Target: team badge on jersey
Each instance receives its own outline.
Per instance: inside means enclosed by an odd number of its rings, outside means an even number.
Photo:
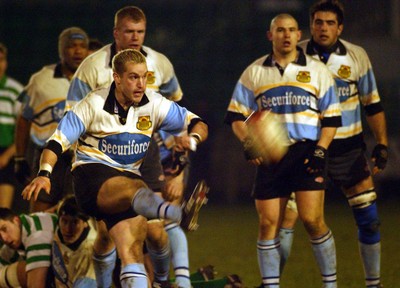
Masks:
[[[308,71],[299,71],[296,77],[296,80],[303,83],[309,83],[311,80],[310,72]]]
[[[351,73],[351,67],[349,66],[343,65],[342,64],[338,70],[338,74],[341,78],[345,78],[346,79],[350,77]]]
[[[148,71],[147,76],[147,84],[154,84],[155,82],[155,72],[151,71]]]
[[[139,130],[148,130],[152,125],[149,114],[148,116],[139,116],[138,121],[136,124],[136,128]]]

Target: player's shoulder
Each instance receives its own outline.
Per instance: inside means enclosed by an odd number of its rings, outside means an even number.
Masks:
[[[306,51],[307,47],[307,46],[310,41],[309,39],[305,39],[307,40],[303,40],[299,42],[298,42],[297,46],[303,50],[304,51]]]
[[[170,62],[170,61],[166,55],[147,46],[142,46],[142,50],[146,53],[146,58],[149,58],[154,59],[158,61]]]
[[[51,64],[43,66],[40,70],[36,71],[31,77],[31,81],[39,81],[44,79],[53,78],[55,69],[56,69],[57,64],[55,63],[53,64]]]
[[[79,70],[92,67],[94,68],[99,67],[107,67],[109,64],[111,56],[111,48],[112,44],[107,44],[95,52],[85,58],[82,62],[78,69]]]
[[[357,44],[353,43],[350,42],[343,39],[338,40],[340,41],[345,48],[347,52],[355,56],[356,57],[362,57],[367,56],[367,53],[365,49],[361,46]]]

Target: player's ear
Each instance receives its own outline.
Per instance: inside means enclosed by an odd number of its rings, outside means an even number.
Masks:
[[[341,34],[343,30],[344,26],[345,25],[341,24],[338,26],[338,33],[337,31],[338,36],[337,34],[338,38]]]
[[[300,30],[298,30],[298,33],[297,40],[300,41],[302,36],[302,31]]]
[[[272,41],[272,32],[271,31],[267,31],[266,35],[268,40],[271,41]]]

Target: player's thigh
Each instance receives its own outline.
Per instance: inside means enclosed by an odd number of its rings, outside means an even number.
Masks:
[[[280,223],[286,203],[288,198],[273,198],[271,199],[262,200],[256,199],[255,201],[256,209],[258,214],[260,226],[275,227],[279,227]]]
[[[373,180],[371,176],[368,176],[368,177],[360,181],[353,186],[348,188],[344,188],[343,191],[347,198],[364,192],[374,188],[374,185]]]

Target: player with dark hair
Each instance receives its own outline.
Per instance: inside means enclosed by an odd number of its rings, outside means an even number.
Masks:
[[[371,175],[381,172],[386,166],[388,155],[388,144],[385,115],[382,107],[372,66],[367,54],[363,48],[339,38],[343,30],[344,9],[341,3],[337,1],[319,1],[310,8],[310,19],[311,39],[299,44],[307,54],[324,63],[335,79],[343,117],[343,126],[338,128],[336,135],[329,148],[328,169],[328,176],[336,186],[341,188],[347,199],[358,228],[358,236],[360,252],[364,268],[366,286],[370,288],[380,287],[380,272],[381,236],[379,230],[379,221],[376,201],[377,197]],[[371,157],[374,166],[371,173],[368,163],[362,125],[361,112],[364,107],[367,122],[377,143],[372,152]],[[281,232],[285,257],[289,254],[292,240],[296,213],[290,212],[292,216],[286,223]]]
[[[279,229],[289,195],[294,190],[298,201],[299,215],[309,236],[313,251],[320,270],[324,287],[337,287],[336,274],[336,258],[334,238],[331,231],[325,223],[323,210],[324,200],[326,152],[341,121],[339,103],[335,93],[333,79],[326,67],[321,63],[305,55],[296,45],[302,36],[296,20],[289,14],[278,14],[271,22],[267,37],[272,43],[272,52],[258,59],[245,69],[236,85],[230,102],[225,120],[231,126],[236,137],[243,143],[246,157],[250,163],[257,165],[257,172],[253,190],[253,195],[259,219],[259,231],[257,245],[258,260],[262,281],[261,288],[279,287],[280,279],[280,248]],[[254,147],[250,140],[245,120],[254,111],[269,110],[287,129],[290,146],[287,153],[279,162],[263,165],[262,153]]]
[[[86,59],[78,69],[73,78],[67,99],[67,107],[71,107],[78,101],[82,99],[92,90],[109,85],[113,81],[111,65],[111,59],[119,51],[129,48],[138,50],[146,57],[148,68],[147,90],[154,90],[170,100],[180,101],[183,94],[171,62],[166,56],[143,44],[145,39],[147,21],[146,16],[142,10],[135,6],[127,6],[122,8],[115,13],[113,30],[114,42],[106,45],[97,52]],[[184,288],[190,288],[188,249],[186,236],[181,227],[174,222],[168,231],[163,233],[163,222],[151,221],[148,228],[148,249],[153,258],[166,259],[158,262],[164,275],[155,276],[165,282],[167,278],[166,271],[168,270],[167,261],[170,250],[174,260],[175,276],[178,285]],[[170,201],[182,199],[183,190],[173,189],[172,185],[166,185],[165,177],[160,161],[159,148],[153,138],[143,163],[140,169],[146,184],[159,194],[163,193],[164,198]],[[95,249],[97,254],[107,254],[111,248],[100,245]],[[179,185],[184,186],[183,178],[175,178]],[[167,245],[168,237],[174,241],[171,247]]]
[[[48,272],[51,265],[51,247],[57,223],[57,216],[54,214],[41,212],[28,215],[24,214],[18,215],[8,208],[0,208],[0,241],[3,245],[0,250],[0,287],[17,287],[40,288],[48,288],[51,282],[51,273]]]
[[[93,254],[93,245],[97,234],[91,223],[91,218],[80,210],[73,195],[68,195],[59,204],[57,208],[58,222],[58,226],[55,233],[52,249],[52,268],[55,279],[55,283],[56,287],[72,287],[97,288],[92,258]]]
[[[16,121],[20,108],[20,102],[16,100],[23,89],[23,85],[13,78],[9,77],[6,73],[8,66],[8,48],[2,43],[0,43],[0,126],[0,207],[4,207],[11,208],[13,200],[16,182],[13,166],[13,160],[16,150],[14,135],[15,133]]]
[[[46,142],[55,130],[59,121],[63,116],[65,101],[72,77],[78,67],[88,54],[88,43],[89,39],[85,31],[78,27],[70,27],[65,29],[59,34],[58,45],[58,51],[60,59],[59,63],[44,66],[41,70],[32,75],[27,86],[24,89],[19,98],[23,105],[21,114],[18,118],[15,139],[16,146],[15,167],[15,173],[19,181],[25,185],[31,178],[31,172],[36,173],[40,169],[38,166],[40,155]],[[71,154],[65,153],[58,163],[52,175],[53,179],[53,192],[49,195],[44,192],[40,193],[38,201],[31,203],[31,212],[44,211],[54,206],[66,195],[72,192],[71,176],[69,171],[71,166]],[[33,146],[32,172],[26,158],[29,143]]]
[[[196,150],[197,145],[208,137],[208,127],[199,117],[172,101],[153,91],[145,90],[149,72],[144,55],[135,49],[125,49],[114,55],[112,62],[114,80],[110,87],[94,90],[72,108],[62,119],[43,152],[40,163],[42,168],[35,179],[22,192],[24,199],[35,199],[42,188],[49,193],[51,187],[49,177],[58,157],[73,144],[77,143],[73,168],[74,189],[77,202],[84,212],[100,220],[104,219],[110,236],[116,247],[122,265],[120,277],[122,287],[146,287],[147,277],[143,262],[143,253],[142,249],[147,230],[147,219],[169,219],[179,222],[182,216],[181,207],[167,202],[155,195],[142,179],[139,168],[149,148],[150,140],[154,131],[161,129],[175,135],[179,146],[185,150]],[[194,139],[189,133],[195,133],[201,140]]]

